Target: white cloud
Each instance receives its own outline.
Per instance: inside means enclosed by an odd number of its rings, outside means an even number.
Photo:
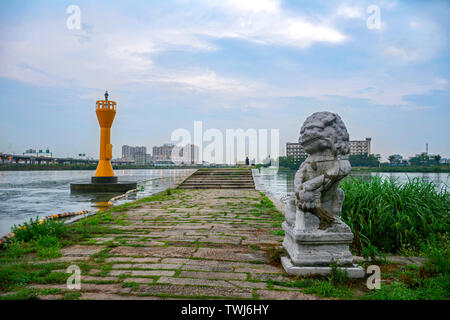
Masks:
[[[423,18],[419,19],[405,19],[406,21],[399,21],[392,25],[389,33],[385,32],[386,36],[382,43],[381,51],[386,57],[392,58],[389,61],[396,64],[401,64],[431,60],[441,51],[448,41],[445,33],[442,29],[442,26],[430,19]]]
[[[255,12],[276,13],[280,12],[280,2],[272,0],[244,0],[246,1],[238,0],[229,0],[227,1],[220,1],[226,6],[230,6],[235,8],[238,10],[248,11]]]
[[[171,70],[157,70],[156,73],[142,80],[147,83],[166,84],[171,84],[180,86],[183,90],[203,92],[226,92],[236,94],[250,93],[255,88],[256,84],[252,84],[252,82],[243,80],[220,76],[215,72],[211,70],[189,70],[185,71]]]
[[[172,12],[162,12],[159,20],[135,21],[128,17],[107,13],[111,18],[106,21],[97,19],[95,15],[91,20],[87,14],[83,31],[73,33],[65,28],[55,28],[53,20],[31,21],[17,29],[9,30],[13,36],[5,37],[0,49],[0,76],[43,85],[68,87],[77,86],[86,89],[118,89],[128,84],[157,86],[165,90],[185,92],[222,97],[224,105],[233,99],[246,98],[285,97],[300,96],[325,98],[328,94],[367,99],[377,104],[406,105],[410,103],[402,100],[403,95],[426,93],[431,90],[448,86],[445,79],[432,80],[430,84],[415,84],[409,81],[388,80],[384,78],[373,79],[349,77],[332,78],[302,75],[298,81],[272,84],[246,78],[234,69],[227,74],[218,72],[208,67],[193,67],[188,64],[170,65],[167,61],[164,66],[158,63],[158,58],[161,53],[169,51],[198,52],[210,52],[220,50],[214,39],[237,38],[265,45],[286,46],[297,48],[305,48],[319,42],[340,44],[348,37],[330,26],[329,22],[312,21],[282,9],[279,1],[257,1],[251,5],[246,2],[230,0],[202,3],[201,10],[197,8],[194,14],[180,10]],[[419,60],[428,55],[430,48],[421,48],[420,41],[388,43],[382,50],[384,55],[408,62]],[[357,18],[359,10],[355,7],[347,5],[339,10],[340,14]],[[248,105],[258,106],[257,102],[249,102]]]
[[[207,6],[214,10],[224,13],[220,22],[208,24],[212,28],[205,30],[197,29],[198,34],[202,34],[218,38],[239,38],[243,39],[264,45],[278,45],[295,47],[300,48],[306,48],[316,43],[323,42],[336,44],[341,43],[348,38],[342,33],[329,25],[324,20],[320,22],[313,22],[303,17],[294,15],[281,8],[279,1],[267,0],[255,0],[251,1],[227,0],[228,1],[207,2]]]
[[[448,80],[444,78],[437,78],[433,81],[440,86],[441,86],[441,89],[444,89],[448,84]]]
[[[399,58],[404,61],[412,61],[417,60],[420,56],[417,50],[413,48],[408,49],[396,46],[391,45],[386,47],[385,52],[389,55]]]
[[[255,87],[250,81],[221,75],[207,68],[203,70],[178,68],[177,72],[154,64],[155,58],[164,51],[209,52],[219,50],[213,39],[237,38],[263,45],[273,45],[305,48],[319,42],[338,44],[345,40],[346,36],[324,23],[309,21],[303,17],[296,16],[281,8],[279,1],[269,0],[256,0],[248,1],[228,0],[213,2],[199,2],[197,8],[188,10],[185,8],[162,11],[158,19],[138,20],[107,9],[103,12],[109,19],[98,19],[93,8],[84,6],[82,11],[83,29],[79,31],[68,29],[58,23],[59,19],[37,18],[17,28],[10,26],[10,30],[3,30],[8,36],[3,39],[0,49],[0,76],[11,78],[22,81],[52,86],[79,86],[85,88],[116,88],[128,83],[173,83],[179,88],[185,87],[189,90],[231,91],[242,92],[244,88]]]
[[[339,16],[342,16],[346,18],[364,18],[362,9],[358,7],[352,7],[344,5],[339,7],[336,14]]]

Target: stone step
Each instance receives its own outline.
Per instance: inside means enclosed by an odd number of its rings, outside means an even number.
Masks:
[[[254,189],[254,181],[250,170],[216,169],[200,169],[193,174],[193,175],[183,182],[179,188],[182,189]]]
[[[193,176],[229,176],[234,177],[249,176],[253,176],[250,174],[246,174],[248,173],[242,174],[237,174],[223,173],[217,174],[208,173],[204,174],[193,174]]]
[[[198,174],[207,175],[218,175],[222,174],[229,175],[246,175],[251,174],[251,171],[197,171],[193,174],[196,175],[200,175]]]
[[[208,178],[224,178],[224,177],[236,179],[243,178],[252,178],[252,175],[192,175],[191,178],[193,177]]]
[[[218,185],[222,184],[229,185],[239,185],[243,184],[247,185],[249,184],[254,185],[253,181],[238,182],[220,181],[212,181],[208,182],[196,181],[186,181],[182,184],[191,185]]]
[[[217,185],[213,186],[209,185],[201,185],[195,186],[183,185],[178,188],[183,189],[254,189],[254,185],[245,186],[243,185],[231,185],[233,186],[225,185]]]
[[[213,181],[228,181],[232,182],[249,181],[253,182],[253,179],[249,178],[241,179],[226,179],[222,178],[212,179],[192,178],[191,179],[187,179],[186,182],[191,181],[206,181],[204,182]]]

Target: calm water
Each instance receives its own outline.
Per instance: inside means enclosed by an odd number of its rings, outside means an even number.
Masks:
[[[295,172],[279,172],[275,169],[267,168],[262,168],[260,174],[265,185],[266,190],[272,193],[278,200],[288,192],[294,192],[294,187],[293,181]],[[357,172],[352,172],[350,176],[369,178],[378,175],[382,177],[390,177],[396,179],[401,183],[406,182],[410,179],[418,177],[426,181],[430,181],[434,182],[439,190],[446,185],[450,185],[450,173],[401,173],[363,172],[365,173]]]
[[[89,210],[96,209],[101,202],[107,201],[118,194],[114,193],[84,194],[70,194],[70,183],[89,181],[95,171],[75,170],[68,171],[0,171],[0,237],[8,233],[13,225],[28,221],[32,218],[43,217],[52,214],[73,211]],[[124,202],[138,199],[160,191],[178,182],[185,176],[194,170],[188,169],[135,169],[131,170],[114,170],[120,181],[136,181],[144,187],[143,191],[131,194],[125,199],[117,200],[114,204],[120,204]]]

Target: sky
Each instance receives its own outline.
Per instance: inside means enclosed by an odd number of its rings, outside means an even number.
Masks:
[[[113,157],[121,157],[121,145],[143,145],[148,148],[170,142],[172,132],[181,127],[193,132],[194,121],[203,121],[203,129],[216,128],[225,133],[225,129],[279,129],[281,154],[285,153],[285,143],[298,141],[301,124],[312,112],[327,111],[338,113],[346,125],[351,141],[372,137],[372,151],[385,159],[393,153],[407,157],[425,151],[425,144],[429,143],[429,153],[450,157],[450,104],[449,84],[450,74],[449,43],[450,1],[293,1],[281,0],[161,1],[23,1],[1,1],[0,23],[0,152],[23,153],[27,148],[49,149],[59,157],[76,156],[79,152],[98,159],[99,129],[95,113],[95,101],[103,98],[104,91],[109,90],[111,100],[118,102],[118,111],[112,130]],[[79,7],[80,28],[74,23],[72,5]]]

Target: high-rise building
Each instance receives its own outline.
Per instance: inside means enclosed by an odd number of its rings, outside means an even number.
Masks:
[[[308,155],[304,150],[300,143],[293,143],[287,142],[286,145],[286,155],[294,158],[294,161],[298,161],[301,159],[305,159]]]
[[[364,140],[351,140],[350,143],[350,155],[360,155],[364,154],[369,155],[371,154],[371,138],[367,138]]]
[[[370,155],[371,151],[371,138],[367,138],[364,140],[355,140],[349,141],[350,147],[350,155],[359,155],[363,154]],[[292,143],[288,142],[286,145],[286,155],[293,157],[295,161],[306,158],[308,155],[304,150],[300,143]]]
[[[175,146],[172,144],[165,144],[162,146],[154,146],[153,149],[153,161],[171,161],[172,151]]]
[[[143,165],[147,163],[146,152],[146,147],[144,146],[140,146],[132,147],[134,146],[123,145],[122,148],[122,159],[130,160],[134,160],[137,165]]]
[[[162,146],[153,146],[153,161],[157,162],[160,161],[171,161],[177,164],[196,164],[199,160],[199,147],[192,144],[188,144],[184,146],[176,146],[172,144],[165,144]]]
[[[122,159],[130,160],[134,160],[133,153],[134,147],[129,146],[127,145],[123,145],[122,148]]]

